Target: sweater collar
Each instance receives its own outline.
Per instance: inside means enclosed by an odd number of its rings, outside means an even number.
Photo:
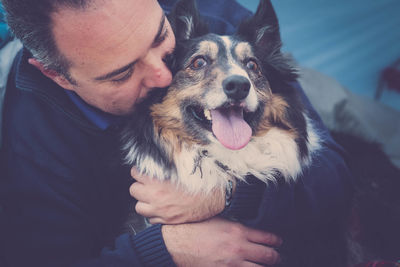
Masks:
[[[81,122],[89,122],[92,126],[94,125],[97,129],[104,130],[108,129],[111,126],[120,123],[121,119],[120,117],[102,111],[88,104],[83,100],[74,92],[63,88],[50,79],[46,77],[35,67],[28,63],[28,60],[31,56],[30,52],[26,49],[22,49],[18,56],[19,58],[17,65],[16,78],[16,85],[19,89],[36,93],[50,101],[58,106],[72,118]],[[85,119],[83,121],[82,114]]]
[[[100,110],[88,104],[78,95],[74,92],[70,90],[65,90],[65,91],[68,96],[76,106],[83,113],[86,118],[98,127],[103,130],[105,130],[111,126],[111,125],[118,124],[120,120],[118,116],[107,113]]]

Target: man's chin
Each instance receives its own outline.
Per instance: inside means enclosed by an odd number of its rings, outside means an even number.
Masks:
[[[121,116],[125,116],[130,115],[134,113],[138,110],[140,106],[149,106],[158,101],[155,99],[160,99],[160,95],[162,97],[167,89],[168,88],[162,88],[164,89],[158,88],[154,88],[150,90],[148,90],[147,94],[137,99],[136,100],[130,107],[124,108],[118,108],[114,107],[113,110],[108,112],[114,115]]]

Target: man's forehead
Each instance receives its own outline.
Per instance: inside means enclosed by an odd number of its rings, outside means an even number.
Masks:
[[[93,38],[100,38],[114,40],[118,40],[117,36],[121,35],[126,28],[138,29],[139,33],[145,31],[146,29],[141,29],[144,24],[148,24],[150,22],[149,18],[145,19],[148,15],[152,15],[152,20],[155,20],[154,12],[146,10],[152,0],[138,0],[134,1],[124,0],[108,0],[110,1],[97,0],[96,3],[85,9],[78,9],[65,6],[58,9],[52,14],[53,30],[54,34],[56,37],[65,35],[78,36],[84,39],[86,35],[88,42]],[[131,4],[131,8],[122,4],[124,2],[140,2],[147,3],[138,8]],[[161,15],[161,12],[157,12]]]
[[[53,17],[53,33],[57,46],[62,54],[75,65],[92,64],[96,64],[96,66],[91,66],[99,69],[99,74],[107,72],[112,68],[119,68],[131,62],[144,53],[147,45],[151,45],[158,30],[163,13],[157,1],[153,0],[97,0],[96,2],[101,3],[101,8],[97,8],[93,5],[85,10],[80,11],[68,9],[63,9],[55,13]],[[117,65],[100,70],[104,64],[108,65],[115,62]]]

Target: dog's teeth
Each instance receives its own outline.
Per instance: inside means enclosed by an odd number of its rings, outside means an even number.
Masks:
[[[211,120],[211,115],[210,110],[206,109],[204,111],[204,115],[207,120],[211,121],[212,119]]]

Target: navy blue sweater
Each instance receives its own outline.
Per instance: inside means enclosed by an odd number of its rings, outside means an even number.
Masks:
[[[128,189],[132,181],[127,167],[120,165],[118,123],[106,128],[98,127],[71,99],[64,90],[45,77],[35,68],[26,61],[30,55],[27,51],[21,51],[17,57],[10,75],[4,109],[3,141],[4,145],[1,155],[2,173],[0,181],[0,200],[3,208],[4,220],[0,238],[7,263],[11,266],[165,266],[173,265],[172,259],[165,246],[158,224],[134,236],[123,232],[122,226],[131,203]],[[286,237],[299,230],[312,229],[319,225],[324,226],[345,211],[350,189],[350,185],[346,168],[340,154],[340,149],[332,140],[314,111],[309,107],[317,123],[318,129],[325,137],[324,150],[319,154],[311,168],[305,172],[299,183],[290,185],[266,186],[256,181],[238,185],[231,207],[224,214],[237,218],[246,225],[279,233]],[[201,0],[200,5],[201,12],[211,21],[211,27],[215,33],[231,33],[242,18],[248,16],[249,12],[230,0]],[[168,12],[174,1],[159,1]]]

